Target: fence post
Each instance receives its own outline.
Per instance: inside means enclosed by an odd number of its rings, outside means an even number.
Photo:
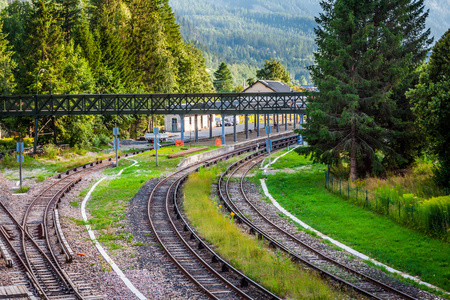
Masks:
[[[356,199],[358,203],[358,185],[356,188]]]
[[[366,202],[368,209],[369,207],[368,193],[368,190],[366,190]]]

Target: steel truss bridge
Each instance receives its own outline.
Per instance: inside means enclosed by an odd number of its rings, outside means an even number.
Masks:
[[[177,114],[181,115],[224,114],[236,115],[251,114],[299,114],[305,112],[308,93],[291,92],[293,93],[229,93],[219,94],[215,93],[201,94],[137,94],[67,95],[34,95],[0,96],[0,118],[11,117],[21,117],[25,116],[34,117],[72,115],[134,115]]]
[[[294,115],[296,120],[300,116],[300,124],[303,123],[303,116],[306,111],[307,98],[314,93],[287,92],[289,93],[214,93],[192,94],[101,94],[95,95],[91,94],[77,95],[26,95],[0,96],[0,119],[11,117],[35,117],[35,135],[34,152],[36,152],[38,132],[38,119],[44,117],[52,117],[54,129],[54,116],[75,115],[170,115],[175,114],[181,117],[181,136],[184,140],[184,125],[183,116],[190,115],[194,116],[208,114],[220,114],[222,118],[222,140],[225,144],[225,135],[223,126],[225,115],[246,115],[245,130],[248,139],[248,115],[253,114],[266,116],[270,114],[285,115]],[[259,116],[257,122],[257,132],[259,137]],[[210,117],[210,134],[211,136],[212,121]],[[236,126],[233,133],[236,141]],[[294,129],[297,122],[294,120]],[[196,127],[196,140],[198,139]]]

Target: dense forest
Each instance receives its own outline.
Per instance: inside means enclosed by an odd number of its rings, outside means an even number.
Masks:
[[[321,11],[319,0],[294,0],[282,1],[252,0],[169,0],[176,14],[178,22],[181,26],[181,32],[185,40],[195,43],[204,53],[208,67],[215,70],[223,60],[229,65],[236,85],[244,79],[254,77],[256,68],[260,68],[270,57],[280,60],[287,68],[294,83],[301,84],[310,83],[310,76],[306,67],[313,64],[314,60],[313,53],[316,49],[314,29],[317,25],[314,19]],[[427,20],[427,24],[430,28],[433,36],[440,37],[450,25],[448,17],[450,13],[450,1],[426,0],[425,4],[430,10],[430,16]]]
[[[159,93],[210,92],[214,90],[201,52],[191,44],[184,43],[171,8],[166,0],[132,0],[128,1],[116,0],[92,0],[88,3],[75,0],[34,0],[30,2],[15,1],[4,8],[0,16],[0,95],[19,94],[147,93]],[[108,133],[115,121],[134,135],[138,132],[150,128],[150,123],[147,118],[140,116],[104,117],[83,116],[77,117],[65,116],[57,119],[58,141],[87,148],[99,134]],[[21,131],[25,134],[30,134],[34,125],[32,118],[12,118],[2,120],[4,127],[9,131]],[[40,125],[41,129],[49,121],[42,117]]]

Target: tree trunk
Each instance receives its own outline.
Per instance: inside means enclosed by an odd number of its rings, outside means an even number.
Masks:
[[[351,127],[351,148],[350,159],[351,157],[350,166],[350,177],[351,181],[355,181],[357,178],[357,161],[356,136],[356,123],[357,122],[353,121]]]

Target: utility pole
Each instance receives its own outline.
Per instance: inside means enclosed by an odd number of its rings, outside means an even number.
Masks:
[[[269,166],[271,163],[271,155],[272,145],[272,141],[270,139],[271,128],[270,125],[268,126],[266,126],[265,129],[267,136],[268,137],[266,141],[266,148],[269,154]]]
[[[118,136],[119,134],[119,129],[116,125],[116,122],[113,129],[114,141],[114,148],[116,156],[116,166],[117,168],[119,163],[118,158],[119,140]]]
[[[155,135],[154,140],[154,147],[156,154],[156,167],[160,166],[159,165],[158,160],[158,150],[160,145],[159,144],[159,140],[158,136],[159,132],[159,128],[155,126],[153,130]]]
[[[19,172],[20,188],[20,192],[22,192],[22,162],[24,162],[24,158],[23,154],[24,148],[24,143],[22,142],[21,133],[20,131],[19,134],[19,143],[18,141],[16,150],[18,153],[17,161],[19,162]]]

